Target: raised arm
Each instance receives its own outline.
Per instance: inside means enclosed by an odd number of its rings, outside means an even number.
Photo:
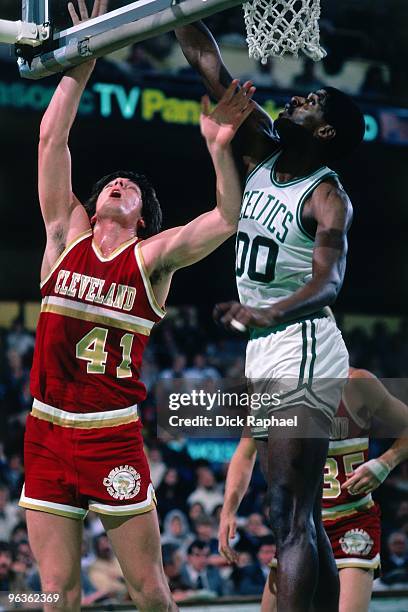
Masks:
[[[241,186],[230,145],[231,141],[240,125],[252,111],[252,97],[254,90],[250,82],[246,83],[241,90],[236,91],[237,81],[233,81],[216,108],[210,114],[208,98],[203,99],[203,111],[201,117],[201,130],[204,137],[214,165],[216,176],[217,206],[210,211],[201,215],[184,226],[169,229],[144,241],[142,245],[143,254],[148,274],[152,278],[159,302],[163,303],[168,291],[171,276],[178,269],[194,264],[207,256],[236,232],[241,203]]]
[[[248,488],[251,478],[256,458],[256,448],[254,440],[250,437],[242,437],[228,467],[223,506],[221,513],[219,531],[218,535],[219,541],[219,551],[230,564],[236,560],[236,554],[231,548],[229,544],[230,539],[234,538],[236,531],[236,514],[243,498]]]
[[[223,61],[217,44],[209,29],[200,21],[193,24],[177,28],[175,32],[184,55],[189,63],[200,75],[210,96],[219,101],[232,82],[232,78]],[[271,117],[256,103],[254,111],[244,123],[234,144],[234,148],[242,155],[249,171],[279,146],[277,142],[273,137],[273,126]]]
[[[341,288],[343,282],[345,270],[347,249],[347,234],[352,218],[352,208],[348,196],[340,186],[331,181],[327,181],[318,186],[312,196],[310,206],[311,215],[317,225],[313,254],[312,273],[312,279],[291,295],[266,308],[253,308],[242,305],[236,302],[230,302],[217,305],[214,315],[225,326],[230,327],[232,319],[247,327],[269,327],[290,321],[315,312],[326,306],[334,303]]]
[[[38,181],[40,205],[46,229],[47,241],[40,278],[45,278],[58,257],[70,241],[90,227],[88,216],[83,207],[72,193],[71,176],[71,159],[68,143],[70,131],[76,116],[81,97],[94,67],[93,61],[72,69],[63,76],[43,117],[40,128]],[[84,0],[78,0],[79,18],[71,2],[67,7],[75,24],[89,18]],[[107,0],[95,0],[92,17],[101,14],[106,10]]]

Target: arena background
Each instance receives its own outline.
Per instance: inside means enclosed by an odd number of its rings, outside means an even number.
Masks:
[[[352,158],[338,168],[355,210],[345,284],[335,309],[350,352],[352,364],[386,377],[408,377],[408,243],[406,238],[408,215],[408,74],[406,70],[408,7],[404,0],[368,0],[332,2],[322,0],[322,41],[328,52],[327,60],[315,65],[301,59],[273,60],[265,68],[248,59],[240,7],[212,17],[208,22],[221,46],[225,61],[235,77],[252,78],[257,86],[256,98],[274,116],[292,94],[308,92],[323,83],[337,86],[354,95],[365,111],[367,126],[366,141]],[[146,172],[155,185],[163,207],[165,228],[184,223],[214,204],[214,175],[198,126],[201,84],[184,60],[172,33],[128,48],[99,61],[80,108],[71,139],[74,187],[79,197],[85,200],[95,179],[118,167]],[[39,122],[59,78],[32,82],[20,80],[11,48],[0,44],[0,283],[1,369],[0,378],[1,436],[5,450],[0,455],[0,540],[13,541],[13,529],[23,517],[15,514],[15,504],[23,477],[21,451],[24,418],[31,402],[27,382],[36,320],[39,309],[38,277],[45,237],[36,190],[36,152]],[[236,446],[234,441],[185,440],[178,448],[155,442],[155,382],[164,375],[175,376],[193,370],[215,376],[242,373],[245,339],[228,336],[216,328],[210,316],[214,302],[235,298],[234,244],[232,239],[203,262],[176,275],[168,302],[170,314],[153,336],[143,370],[150,394],[143,408],[147,442],[157,479],[159,501],[163,498],[162,527],[166,542],[165,510],[189,512],[188,497],[199,488],[200,468],[208,467],[214,481],[212,487],[220,496],[228,460]],[[390,559],[388,539],[396,531],[406,541],[398,580],[376,583],[381,595],[408,587],[408,465],[400,466],[376,495],[382,505],[384,536],[383,557]],[[257,470],[240,516],[243,533],[250,515],[263,516],[263,482]],[[12,545],[13,565],[29,581],[36,572],[23,533]],[[19,3],[12,0],[0,1],[0,18],[19,19]],[[373,602],[373,610],[407,610],[401,598]],[[92,541],[98,530],[93,521],[88,521],[89,558],[93,556]],[[372,444],[373,457],[386,447],[387,441]],[[216,535],[217,511],[211,519],[212,540]],[[190,518],[188,534],[195,530],[194,520]],[[168,474],[175,470],[176,485]]]

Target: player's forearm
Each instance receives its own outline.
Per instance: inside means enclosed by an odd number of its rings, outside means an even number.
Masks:
[[[277,324],[282,323],[300,318],[316,312],[327,306],[332,305],[335,301],[342,285],[334,281],[329,281],[325,279],[313,279],[290,296],[279,301],[271,307],[270,311],[273,324]]]
[[[234,456],[228,470],[222,513],[227,514],[236,514],[243,498],[249,486],[253,469],[255,458],[251,459],[240,457],[239,460],[234,461],[235,457]]]
[[[378,458],[378,459],[382,461],[392,470],[396,467],[401,463],[408,460],[408,437],[402,437],[397,439],[389,449]]]
[[[240,213],[241,203],[241,185],[239,176],[230,146],[224,147],[210,146],[209,150],[213,163],[216,175],[217,207],[222,217],[231,228],[232,231],[236,230]]]
[[[43,117],[40,129],[40,138],[42,142],[53,141],[64,143],[68,141],[69,134],[77,113],[81,98],[94,67],[95,62],[91,61],[76,67],[72,69],[63,76]]]
[[[195,68],[202,78],[209,94],[216,99],[220,99],[226,88],[230,85],[232,78],[222,61],[219,49],[217,44],[211,33],[201,21],[178,28],[174,31],[179,42],[184,55],[192,67]]]

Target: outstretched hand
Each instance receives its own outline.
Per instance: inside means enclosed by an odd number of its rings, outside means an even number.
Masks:
[[[94,0],[93,10],[90,16],[88,10],[85,0],[77,0],[78,12],[76,11],[74,6],[72,2],[68,2],[68,10],[72,20],[74,26],[80,23],[99,16],[106,13],[109,0]]]
[[[255,89],[250,81],[246,82],[241,89],[237,90],[239,80],[233,80],[228,88],[212,112],[210,109],[210,101],[207,95],[202,98],[200,122],[201,132],[209,147],[215,145],[222,147],[226,147],[231,142],[237,131],[254,109],[254,103],[252,99]]]

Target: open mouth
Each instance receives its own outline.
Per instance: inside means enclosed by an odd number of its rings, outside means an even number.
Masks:
[[[121,199],[121,193],[119,189],[113,189],[110,193],[110,197],[115,198]]]

